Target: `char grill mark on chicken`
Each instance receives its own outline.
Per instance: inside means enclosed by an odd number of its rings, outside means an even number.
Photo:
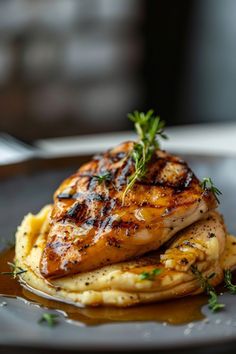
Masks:
[[[54,195],[54,205],[51,217],[51,226],[46,245],[41,261],[41,272],[44,277],[55,277],[82,272],[98,268],[105,265],[124,261],[157,249],[172,237],[175,233],[203,217],[208,211],[216,207],[215,197],[209,191],[205,191],[199,186],[199,181],[184,161],[161,150],[157,149],[148,165],[146,176],[137,181],[133,187],[126,195],[124,204],[122,204],[122,197],[130,175],[134,172],[134,164],[130,155],[134,142],[127,142],[95,158],[90,162],[81,167],[76,173],[63,182]]]

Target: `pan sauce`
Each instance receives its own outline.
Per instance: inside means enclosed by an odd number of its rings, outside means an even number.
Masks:
[[[64,311],[68,319],[80,322],[81,324],[88,325],[96,325],[115,322],[148,321],[163,322],[174,325],[182,324],[203,319],[204,317],[201,311],[202,306],[207,303],[207,297],[203,295],[182,298],[155,304],[145,305],[126,308],[104,307],[84,307],[80,308],[75,306],[43,298],[23,288],[18,281],[10,276],[0,275],[0,295],[21,298],[28,301],[30,306],[31,303],[35,303],[43,307],[50,309]],[[14,258],[14,249],[9,249],[4,251],[0,255],[0,272],[9,271],[9,267],[7,262],[11,262]]]

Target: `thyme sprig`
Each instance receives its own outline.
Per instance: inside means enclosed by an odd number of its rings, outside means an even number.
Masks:
[[[225,283],[225,287],[231,292],[229,293],[236,294],[236,285],[232,284],[232,273],[228,268],[226,271],[225,269],[224,279]]]
[[[18,266],[14,263],[10,262],[8,262],[9,267],[10,265],[11,271],[7,272],[0,272],[1,275],[9,275],[13,277],[14,279],[19,275],[24,273],[28,271]]]
[[[192,265],[191,268],[192,273],[194,274],[199,281],[202,288],[207,294],[209,298],[208,299],[208,305],[209,309],[213,312],[216,312],[224,308],[226,306],[223,304],[218,302],[218,296],[214,288],[209,282],[209,280],[215,276],[215,273],[210,274],[207,278],[204,277],[197,267]]]
[[[57,320],[58,316],[59,315],[47,313],[44,313],[41,318],[40,318],[38,322],[41,323],[45,322],[49,327],[51,327],[55,326],[58,322]]]
[[[103,182],[107,183],[105,182],[109,182],[111,181],[111,177],[112,177],[110,172],[106,172],[102,173],[98,175],[93,175],[92,178],[97,181],[99,185],[103,183]]]
[[[140,139],[134,145],[133,149],[130,154],[135,164],[135,171],[129,178],[128,183],[125,190],[123,194],[123,205],[124,203],[125,197],[128,192],[134,185],[137,180],[142,178],[145,176],[147,169],[147,164],[151,159],[153,155],[154,151],[160,147],[159,143],[157,139],[158,136],[164,139],[167,139],[167,137],[164,133],[165,121],[161,120],[159,116],[155,116],[153,110],[149,110],[147,113],[135,111],[129,115],[128,113],[128,118],[134,123],[136,131]]]
[[[157,268],[155,269],[150,272],[144,272],[140,274],[140,279],[143,280],[154,280],[156,276],[161,274],[163,270],[159,268]]]
[[[215,185],[213,181],[210,177],[205,177],[200,184],[201,187],[205,190],[210,190],[213,194],[215,198],[218,203],[219,204],[220,204],[220,200],[219,200],[218,196],[222,195],[222,193]]]

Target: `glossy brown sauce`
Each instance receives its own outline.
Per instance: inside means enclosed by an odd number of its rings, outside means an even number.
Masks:
[[[81,324],[88,325],[95,325],[116,322],[143,321],[148,321],[165,322],[169,324],[175,325],[187,323],[203,319],[204,317],[201,311],[202,306],[207,303],[207,298],[205,295],[201,295],[168,301],[160,303],[148,305],[143,305],[127,308],[103,307],[89,307],[79,308],[75,306],[43,298],[32,293],[21,286],[18,281],[10,276],[0,274],[0,295],[4,296],[19,297],[24,299],[32,303],[36,303],[43,307],[51,309],[64,311],[68,319],[80,322]],[[10,271],[7,262],[12,262],[14,255],[14,249],[13,249],[3,251],[0,255],[0,272]]]

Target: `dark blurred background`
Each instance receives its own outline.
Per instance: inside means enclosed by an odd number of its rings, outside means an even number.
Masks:
[[[0,130],[27,141],[41,138],[130,129],[126,113],[133,110],[154,108],[170,125],[218,121],[235,121],[236,110],[236,0],[189,0],[183,1],[147,0],[0,0]]]

